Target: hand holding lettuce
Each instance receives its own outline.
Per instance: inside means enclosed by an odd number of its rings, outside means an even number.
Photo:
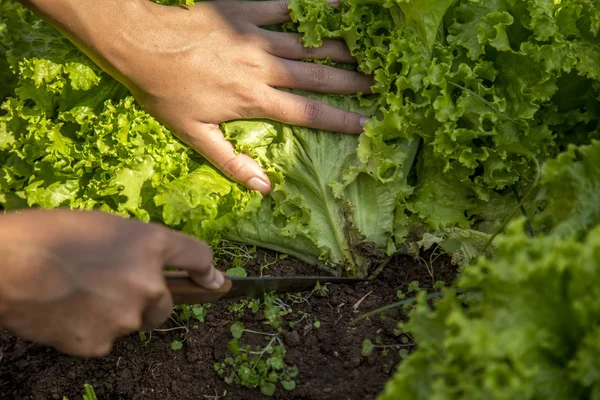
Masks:
[[[465,2],[459,1],[345,1],[338,9],[322,1],[291,1],[293,21],[276,29],[305,33],[303,41],[316,56],[335,45],[325,39],[343,38],[363,73],[375,76],[374,96],[340,96],[290,91],[354,113],[375,116],[361,136],[338,135],[272,121],[245,119],[221,124],[220,131],[236,148],[263,168],[272,186],[271,195],[263,199],[223,176],[211,163],[174,139],[166,128],[139,108],[122,86],[100,70],[57,33],[11,2],[3,2],[3,50],[15,74],[10,80],[17,90],[2,104],[6,114],[0,118],[0,200],[6,209],[36,206],[102,210],[149,221],[162,222],[214,243],[224,237],[296,255],[307,262],[323,264],[335,273],[364,276],[377,261],[397,251],[412,251],[426,233],[449,250],[472,254],[473,250],[443,244],[455,237],[479,237],[495,230],[517,205],[512,189],[525,193],[537,173],[535,165],[551,158],[569,144],[581,145],[598,136],[599,63],[593,61],[598,54],[596,12],[587,6],[556,5],[547,9],[536,1]],[[545,203],[542,190],[524,205],[531,215]],[[581,30],[573,30],[574,19],[583,21]]]
[[[312,52],[301,45],[297,34],[271,31],[259,28],[265,25],[280,24],[291,20],[286,1],[256,2],[208,2],[189,7],[175,7],[156,4],[146,0],[59,1],[28,0],[22,2],[30,7],[64,34],[103,69],[129,89],[139,105],[229,177],[266,196],[272,190],[269,178],[255,161],[243,153],[239,154],[220,132],[218,123],[243,118],[267,118],[287,123],[332,131],[357,134],[361,132],[367,116],[338,109],[320,102],[276,89],[280,87],[342,94],[369,93],[372,79],[359,73],[318,64],[299,62],[306,57],[330,58],[335,61],[355,62],[342,42],[330,40],[317,52]]]

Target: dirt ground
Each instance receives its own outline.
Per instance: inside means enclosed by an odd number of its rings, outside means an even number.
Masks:
[[[230,309],[232,302],[220,302],[208,308],[204,323],[198,323],[197,329],[190,329],[183,340],[181,329],[153,333],[145,345],[137,333],[118,340],[109,356],[98,359],[85,359],[70,357],[15,337],[4,331],[0,331],[0,399],[62,399],[64,395],[71,400],[82,399],[84,382],[92,385],[99,399],[238,399],[247,400],[268,398],[258,390],[228,385],[214,369],[214,364],[230,355],[227,345],[232,338],[230,327],[238,318]],[[351,324],[352,320],[363,313],[397,301],[397,290],[406,291],[410,282],[418,281],[421,288],[432,288],[435,281],[453,282],[457,269],[446,259],[440,259],[428,270],[424,264],[405,256],[396,256],[383,270],[377,279],[352,286],[330,285],[328,293],[316,292],[306,296],[306,300],[292,306],[293,313],[284,317],[286,321],[295,320],[304,312],[312,316],[279,334],[286,351],[285,362],[298,368],[295,390],[287,391],[278,384],[273,399],[375,399],[401,359],[397,347],[384,356],[379,348],[370,356],[361,356],[362,341],[379,337],[383,345],[400,345],[410,351],[412,344],[394,332],[398,322],[407,317],[401,309],[388,310],[385,318],[373,317]],[[314,274],[323,273],[288,257],[270,266],[267,275]],[[246,329],[275,332],[271,327],[265,325],[263,315],[246,310],[241,318]],[[255,261],[245,267],[250,275],[257,274],[259,265],[264,265],[266,260],[273,260],[273,256],[259,251]],[[176,352],[170,346],[175,338],[183,341],[183,347]],[[166,329],[178,326],[171,322],[162,327]],[[320,327],[314,327],[314,320],[320,321]]]

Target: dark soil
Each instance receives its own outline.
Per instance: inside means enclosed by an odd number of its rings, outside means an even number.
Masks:
[[[227,392],[226,398],[247,400],[267,398],[259,390],[227,385],[212,365],[229,356],[227,344],[231,339],[230,327],[237,317],[227,309],[231,302],[213,304],[208,310],[206,321],[188,333],[182,349],[178,351],[171,350],[171,341],[180,338],[181,331],[154,332],[145,347],[137,333],[120,339],[107,357],[98,359],[84,359],[67,356],[50,349],[36,345],[0,331],[0,399],[61,399],[65,395],[71,400],[82,399],[84,383],[91,383],[100,399],[203,399]],[[286,364],[298,366],[297,388],[287,392],[278,384],[274,399],[375,399],[401,360],[397,348],[384,356],[379,349],[369,357],[362,357],[361,350],[363,340],[381,337],[381,344],[401,344],[401,337],[394,332],[398,322],[407,318],[401,308],[388,311],[385,318],[374,317],[352,324],[352,320],[363,313],[397,301],[396,293],[398,289],[406,290],[411,281],[419,281],[421,288],[433,288],[434,281],[425,265],[405,256],[396,256],[375,280],[352,286],[331,285],[327,294],[315,292],[304,302],[293,305],[294,315],[289,317],[296,319],[299,311],[312,314],[322,325],[315,329],[313,320],[300,322],[292,329],[288,327],[281,335],[286,348]],[[267,273],[275,275],[320,274],[314,268],[288,258],[271,265]],[[434,263],[435,281],[453,282],[457,270],[445,258]],[[242,318],[245,328],[254,330],[274,332],[273,328],[264,324],[262,316],[247,310]],[[259,262],[273,257],[260,251],[254,266],[245,266],[250,274],[257,274]],[[411,349],[410,341],[404,348]],[[166,323],[164,328],[175,326]]]

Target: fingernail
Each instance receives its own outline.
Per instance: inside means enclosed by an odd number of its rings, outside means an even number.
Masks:
[[[367,123],[368,122],[370,121],[370,118],[366,117],[361,117],[359,123],[360,121],[360,125],[364,127]]]
[[[341,4],[341,0],[329,0],[329,3],[334,7],[339,7]]]
[[[264,194],[268,193],[270,190],[270,186],[265,182],[259,178],[255,177],[252,177],[248,182],[248,187],[252,190],[256,190]]]
[[[216,269],[215,270],[215,275],[213,281],[208,285],[206,286],[209,286],[209,289],[219,289],[224,283],[225,279],[223,274],[220,270]]]
[[[224,275],[219,269],[216,270],[215,281],[219,288],[220,287],[224,284],[225,279]]]

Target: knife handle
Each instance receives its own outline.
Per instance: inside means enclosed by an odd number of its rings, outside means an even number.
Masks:
[[[167,286],[172,295],[174,304],[198,304],[211,303],[215,302],[228,293],[232,286],[232,282],[226,275],[224,284],[218,289],[214,290],[203,288],[193,281],[185,271],[165,271],[164,275],[166,279]]]

